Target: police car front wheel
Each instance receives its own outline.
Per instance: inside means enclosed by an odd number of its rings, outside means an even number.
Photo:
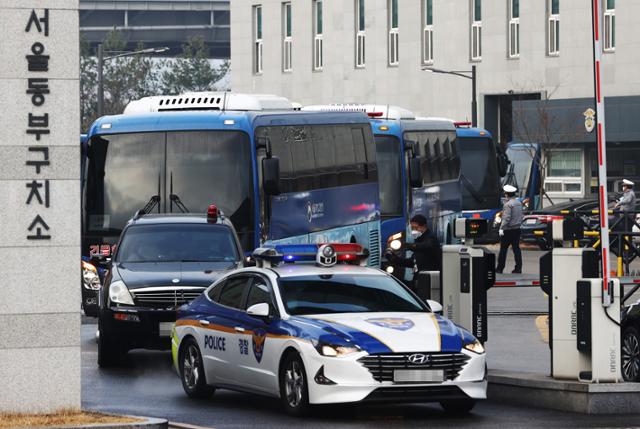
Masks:
[[[286,412],[291,415],[298,416],[304,415],[309,410],[307,379],[305,369],[302,360],[298,354],[292,352],[284,360],[280,373],[280,389],[282,402]]]
[[[181,348],[179,360],[180,364],[180,372],[183,388],[186,394],[192,398],[205,398],[209,397],[213,394],[215,389],[207,384],[204,371],[202,356],[196,341],[192,338],[187,338]]]

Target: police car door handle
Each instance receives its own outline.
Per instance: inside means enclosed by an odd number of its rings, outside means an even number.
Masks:
[[[199,322],[201,325],[205,325],[206,326],[210,324],[210,322],[206,320],[199,320]]]
[[[233,329],[235,329],[235,331],[240,332],[245,332],[245,328],[237,326]]]

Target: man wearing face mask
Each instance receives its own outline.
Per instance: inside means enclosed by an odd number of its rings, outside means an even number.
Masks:
[[[412,217],[410,221],[411,231],[414,242],[403,245],[403,250],[408,250],[413,252],[413,256],[406,258],[395,256],[391,256],[390,261],[396,265],[413,268],[414,272],[425,271],[440,271],[442,256],[440,244],[436,236],[429,230],[425,216],[419,214]]]
[[[517,189],[510,185],[506,185],[502,188],[507,198],[502,210],[502,218],[499,231],[500,241],[500,248],[496,273],[502,273],[505,267],[508,248],[511,246],[514,254],[515,262],[515,267],[512,273],[522,273],[522,261],[521,250],[519,245],[520,239],[520,229],[523,218],[523,211],[521,202],[515,196]]]

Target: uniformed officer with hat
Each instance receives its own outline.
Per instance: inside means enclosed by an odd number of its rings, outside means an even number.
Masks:
[[[623,179],[622,190],[623,188],[623,194],[617,202],[613,208],[619,209],[626,218],[632,222],[633,222],[634,213],[636,209],[636,198],[635,194],[633,190],[634,182],[627,179]],[[630,225],[625,218],[624,231],[628,230]]]
[[[503,190],[507,199],[503,207],[499,232],[500,240],[500,248],[496,270],[497,273],[502,273],[505,267],[507,252],[510,245],[514,253],[515,263],[515,267],[512,273],[522,273],[522,257],[519,244],[520,240],[520,229],[523,217],[523,210],[521,202],[515,196],[517,189],[511,185],[504,185]]]

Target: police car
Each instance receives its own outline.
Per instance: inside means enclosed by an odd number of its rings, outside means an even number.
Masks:
[[[172,337],[172,356],[184,389],[188,397],[209,397],[218,387],[279,397],[288,414],[301,415],[313,404],[361,402],[439,402],[447,412],[467,413],[477,400],[486,398],[486,360],[483,346],[469,333],[433,312],[442,310],[438,303],[422,301],[401,283],[383,271],[357,265],[368,253],[358,244],[292,245],[256,250],[257,266],[238,270],[224,276],[191,303],[180,308]]]

